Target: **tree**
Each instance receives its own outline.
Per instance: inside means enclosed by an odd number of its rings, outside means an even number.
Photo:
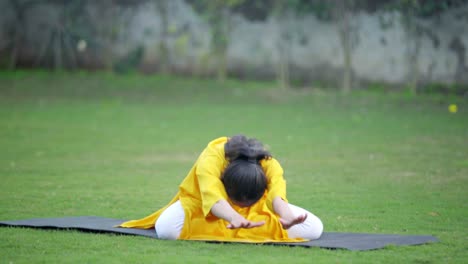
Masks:
[[[117,67],[122,67],[122,64],[125,59],[121,60],[117,63],[114,62],[115,58],[115,52],[114,50],[116,41],[122,28],[122,24],[119,18],[119,7],[117,1],[111,0],[101,0],[95,2],[96,11],[93,13],[88,12],[87,15],[91,21],[91,29],[92,33],[91,38],[94,50],[97,51],[97,55],[103,63],[105,68],[111,70],[115,69]],[[127,68],[131,66],[123,66]]]
[[[466,5],[466,1],[462,0],[389,0],[384,2],[384,7],[390,10],[395,10],[401,13],[401,21],[404,28],[406,36],[407,54],[409,69],[407,84],[410,94],[417,94],[420,78],[420,74],[419,61],[421,45],[422,41],[421,40],[425,33],[429,32],[429,29],[424,26],[420,21],[420,19],[436,16],[451,8]],[[451,43],[451,48],[456,47],[452,45],[454,43]]]
[[[290,88],[290,84],[289,49],[290,34],[283,24],[284,23],[283,19],[287,17],[288,12],[290,11],[288,7],[288,2],[281,0],[275,0],[273,5],[272,14],[276,29],[276,43],[277,55],[276,70],[277,80],[282,90],[286,90]]]
[[[159,52],[158,56],[160,61],[161,72],[165,73],[169,72],[171,61],[170,63],[170,58],[169,49],[167,45],[168,32],[169,24],[169,0],[155,0],[157,10],[159,14],[161,23],[160,42],[159,40],[158,49]]]
[[[9,3],[12,8],[13,12],[13,21],[10,22],[10,28],[11,40],[7,48],[10,52],[9,65],[9,69],[12,70],[16,68],[19,54],[21,52],[21,48],[25,40],[26,24],[26,12],[31,8],[35,6],[38,2],[33,0],[29,1],[14,0],[10,0]]]
[[[415,95],[417,91],[419,79],[419,56],[421,44],[421,39],[422,31],[421,27],[417,23],[417,15],[418,11],[421,7],[418,0],[401,0],[397,3],[399,6],[399,11],[401,12],[402,22],[405,30],[407,42],[407,55],[409,68],[408,79],[408,87],[411,94]]]
[[[365,5],[364,0],[337,0],[327,1],[321,0],[323,1],[316,1],[315,6],[320,9],[315,10],[319,18],[326,19],[330,19],[336,22],[337,26],[337,31],[342,51],[343,65],[343,74],[340,80],[342,93],[347,94],[352,90],[353,82],[352,54],[358,38],[357,26],[355,25],[354,18],[357,10]]]
[[[342,86],[341,88],[342,92],[346,94],[350,92],[352,88],[352,50],[357,36],[356,27],[352,24],[352,20],[354,11],[355,0],[336,0],[335,3],[335,18],[338,23],[338,32],[342,49],[343,54],[343,58],[344,68],[342,79]]]
[[[53,60],[51,64],[54,70],[65,68],[63,67],[72,68],[77,67],[77,51],[74,44],[83,39],[76,30],[76,25],[74,20],[78,17],[77,14],[82,14],[83,1],[75,1],[71,2],[65,1],[53,1],[59,9],[59,19],[55,21],[44,31],[45,37],[40,46],[39,53],[35,61],[35,66],[37,66],[44,63],[44,59],[49,55]]]
[[[211,15],[209,15],[209,21],[212,28],[212,49],[215,61],[217,72],[217,78],[220,82],[224,82],[227,76],[227,52],[229,40],[230,26],[230,15],[228,7],[229,3],[225,3],[222,1],[216,1],[212,0],[208,6]]]
[[[353,79],[352,56],[353,50],[356,45],[358,38],[357,26],[355,24],[354,18],[357,11],[365,8],[368,4],[366,0],[297,0],[297,6],[300,12],[310,12],[316,15],[316,17],[323,20],[337,23],[337,32],[342,52],[343,64],[343,74],[339,82],[341,91],[346,94],[352,90]]]
[[[216,74],[218,81],[223,82],[227,77],[227,52],[229,44],[229,37],[231,30],[231,13],[234,8],[242,4],[246,0],[188,0],[208,23],[211,29],[211,58],[214,62],[216,70]]]

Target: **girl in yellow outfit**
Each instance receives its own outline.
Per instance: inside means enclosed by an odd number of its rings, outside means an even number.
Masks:
[[[158,238],[165,239],[205,240],[251,242],[288,242],[310,240],[319,238],[324,230],[321,220],[311,213],[303,209],[288,203],[286,197],[286,185],[283,175],[283,170],[277,160],[272,157],[259,141],[239,135],[231,138],[223,137],[211,141],[201,154],[188,174],[179,187],[179,191],[169,204],[152,214],[142,219],[129,221],[121,224],[121,227],[138,228],[155,228]]]

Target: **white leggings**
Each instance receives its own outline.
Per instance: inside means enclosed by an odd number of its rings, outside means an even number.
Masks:
[[[166,209],[159,217],[155,224],[155,230],[159,239],[163,239],[174,240],[178,238],[184,225],[185,213],[179,200]],[[303,223],[295,225],[287,230],[289,238],[302,238],[311,240],[318,239],[321,235],[323,231],[323,226],[322,222],[318,217],[304,209],[294,205],[288,204],[294,215],[298,215],[307,213],[307,218]]]

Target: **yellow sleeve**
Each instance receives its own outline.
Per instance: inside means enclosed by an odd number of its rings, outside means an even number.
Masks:
[[[282,198],[283,200],[287,201],[286,194],[286,182],[283,176],[283,170],[281,166],[277,160],[273,158],[264,161],[261,164],[267,178],[268,183],[267,185],[268,195],[267,200],[267,204],[272,210],[273,208],[272,203],[274,198],[278,196]]]
[[[202,208],[204,216],[207,216],[210,212],[213,205],[220,200],[224,199],[227,200],[227,195],[223,184],[221,180],[221,174],[223,169],[224,163],[224,159],[218,155],[209,153],[204,153],[199,159],[197,164],[196,173],[202,200]]]

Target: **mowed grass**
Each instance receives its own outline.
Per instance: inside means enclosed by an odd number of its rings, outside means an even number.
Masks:
[[[172,76],[115,75],[104,73],[55,73],[25,71],[0,73],[0,219],[7,220],[30,218],[90,215],[127,219],[139,218],[166,204],[176,192],[178,186],[207,142],[216,137],[241,133],[258,138],[266,144],[284,167],[290,202],[310,210],[323,220],[326,231],[404,234],[428,234],[437,236],[441,242],[422,246],[391,246],[381,250],[361,252],[235,244],[214,244],[184,241],[163,241],[141,237],[83,233],[75,231],[50,231],[0,227],[0,262],[5,263],[115,263],[347,263],[464,263],[468,258],[468,193],[468,106],[465,99],[433,97],[409,97],[399,94],[377,94],[362,92],[345,96],[313,89],[278,92],[272,83],[244,82],[231,80],[223,84],[208,80],[180,78]],[[451,101],[458,104],[458,113],[450,114],[446,108]]]

